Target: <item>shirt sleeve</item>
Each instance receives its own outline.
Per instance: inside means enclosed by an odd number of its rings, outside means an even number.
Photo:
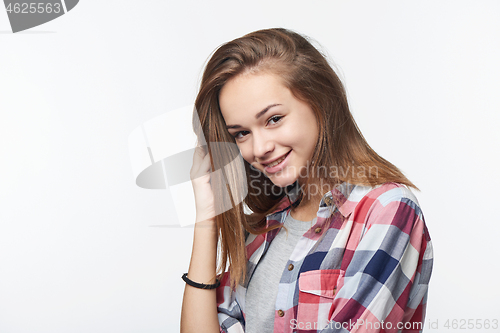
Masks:
[[[422,332],[424,324],[428,285],[432,269],[433,255],[431,241],[418,202],[409,189],[402,186],[386,189],[380,188],[369,193],[359,202],[349,218],[352,228],[344,256],[329,324],[322,332],[326,333],[341,332]]]
[[[230,276],[229,272],[226,272],[223,277],[220,285],[216,290],[216,294],[218,317],[221,333],[244,333],[244,316],[236,297],[236,292],[230,287]]]

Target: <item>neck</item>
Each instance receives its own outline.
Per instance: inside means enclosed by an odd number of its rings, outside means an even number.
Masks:
[[[304,221],[308,221],[316,217],[320,201],[325,193],[326,193],[335,187],[333,186],[335,185],[326,183],[324,180],[321,179],[316,181],[310,181],[309,184],[304,184],[299,181],[300,188],[302,193],[302,198],[298,206],[291,209],[292,217],[298,220]]]
[[[316,217],[319,204],[322,197],[321,195],[317,195],[313,197],[307,196],[305,193],[298,206],[292,208],[291,213],[293,218],[302,221],[309,221]]]
[[[333,180],[329,179],[324,179],[309,179],[307,180],[299,179],[299,187],[303,198],[301,201],[300,205],[305,204],[309,202],[318,202],[318,205],[320,199],[328,192],[335,188],[336,184]]]
[[[291,213],[293,218],[300,221],[309,221],[316,217],[320,198],[316,201],[317,200],[310,200],[306,203],[302,203],[302,202],[296,207],[292,208]]]

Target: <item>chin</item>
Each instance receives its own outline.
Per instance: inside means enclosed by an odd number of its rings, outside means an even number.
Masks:
[[[290,185],[294,184],[297,179],[293,178],[294,179],[290,178],[286,177],[288,178],[270,178],[271,182],[275,185],[282,188],[286,187]]]
[[[291,170],[289,169],[287,170],[282,170],[282,171],[275,174],[270,175],[266,175],[271,182],[276,186],[283,188],[293,184],[297,181],[298,177],[294,172],[290,172]]]

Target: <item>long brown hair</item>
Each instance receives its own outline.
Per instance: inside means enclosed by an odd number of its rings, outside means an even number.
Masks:
[[[346,181],[352,184],[377,185],[389,182],[395,182],[416,188],[402,173],[399,169],[376,153],[368,144],[359,130],[349,109],[346,93],[343,84],[326,59],[304,36],[286,29],[278,28],[256,31],[222,45],[213,54],[206,65],[195,104],[202,130],[207,142],[228,142],[235,143],[234,138],[228,132],[219,107],[219,93],[226,82],[243,73],[275,73],[296,98],[309,104],[316,117],[319,128],[319,137],[309,166],[327,172],[311,172],[306,182],[320,180],[333,185]],[[245,214],[242,203],[233,204],[233,208],[217,216],[216,221],[219,237],[218,273],[223,273],[229,265],[232,287],[246,278],[245,231],[256,234],[267,232],[265,218],[276,206],[286,194],[285,190],[274,185],[264,174],[252,167],[245,160],[246,181],[249,186],[244,202],[253,214]],[[212,181],[215,198],[219,198],[231,191],[238,191],[244,176],[236,171],[232,173],[225,171],[224,176],[226,181],[234,184],[228,188],[223,181]],[[227,155],[234,155],[234,151],[224,150],[225,145],[209,146],[208,147],[212,163],[212,170],[223,169]],[[230,193],[229,197],[239,197]]]

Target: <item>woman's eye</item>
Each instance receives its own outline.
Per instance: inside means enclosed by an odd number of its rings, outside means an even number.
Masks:
[[[272,125],[277,123],[284,117],[282,116],[275,116],[271,117],[268,121],[268,124],[271,124]],[[273,122],[275,123],[270,123]]]
[[[236,139],[241,139],[244,135],[248,134],[248,131],[240,131],[236,133],[232,136]]]

